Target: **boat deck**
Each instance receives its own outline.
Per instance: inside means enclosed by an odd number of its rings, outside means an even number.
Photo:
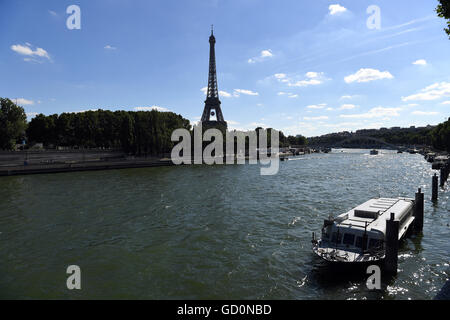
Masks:
[[[328,261],[333,262],[341,262],[352,263],[356,262],[360,263],[371,262],[375,262],[380,260],[384,258],[384,252],[367,252],[363,253],[327,247],[321,247],[319,242],[319,244],[313,248],[317,255]]]
[[[380,198],[376,199],[371,199],[351,210],[339,216],[336,220],[339,226],[351,227],[352,228],[364,230],[366,227],[368,231],[373,229],[383,231],[386,227],[386,222],[390,217],[391,212],[393,212],[396,219],[400,220],[407,211],[412,210],[414,200],[407,198]],[[415,218],[411,217],[409,218],[413,219]]]

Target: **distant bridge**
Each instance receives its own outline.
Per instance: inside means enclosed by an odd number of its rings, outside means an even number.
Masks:
[[[383,146],[384,147],[389,147],[389,149],[397,149],[400,147],[397,145],[395,145],[387,142],[381,139],[373,137],[360,135],[355,135],[342,140],[331,145],[330,147],[335,148],[342,148],[351,145],[359,145],[357,144],[363,141],[368,143],[366,144],[370,144],[371,141],[373,145]],[[364,147],[363,143],[360,147]]]

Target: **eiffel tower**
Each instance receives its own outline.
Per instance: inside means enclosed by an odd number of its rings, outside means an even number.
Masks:
[[[216,41],[213,32],[213,28],[211,28],[211,35],[209,39],[210,47],[209,73],[208,80],[207,97],[205,101],[205,105],[203,113],[201,120],[202,126],[213,127],[223,127],[227,128],[227,124],[224,119],[220,105],[221,103],[219,99],[216,70],[215,51],[215,45]],[[211,120],[211,116],[215,115],[217,120]]]

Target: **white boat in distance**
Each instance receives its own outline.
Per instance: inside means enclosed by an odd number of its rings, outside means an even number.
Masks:
[[[404,198],[378,198],[369,200],[353,209],[336,217],[325,220],[322,230],[322,237],[319,241],[315,239],[315,235],[313,232],[313,252],[328,262],[349,263],[359,263],[376,262],[385,258],[385,250],[386,220],[390,219],[391,213],[394,213],[395,220],[399,220],[399,241],[403,238],[415,219],[413,214],[414,210],[414,199]]]

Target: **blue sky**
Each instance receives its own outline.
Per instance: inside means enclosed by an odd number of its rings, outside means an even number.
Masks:
[[[333,132],[366,128],[436,124],[450,117],[450,41],[444,32],[445,20],[436,17],[434,10],[437,4],[436,0],[361,0],[315,1],[293,0],[268,1],[246,0],[176,0],[157,1],[141,0],[49,1],[0,0],[0,44],[0,96],[15,99],[23,106],[30,117],[38,113],[48,114],[96,109],[125,110],[144,110],[154,108],[176,112],[195,122],[202,114],[205,96],[202,90],[207,85],[210,24],[214,23],[218,79],[223,114],[232,129],[253,129],[257,126],[278,128],[286,134],[316,135]],[[68,30],[66,8],[77,4],[81,10],[81,30]],[[381,29],[369,29],[366,22],[371,15],[366,12],[370,5],[379,6]]]

